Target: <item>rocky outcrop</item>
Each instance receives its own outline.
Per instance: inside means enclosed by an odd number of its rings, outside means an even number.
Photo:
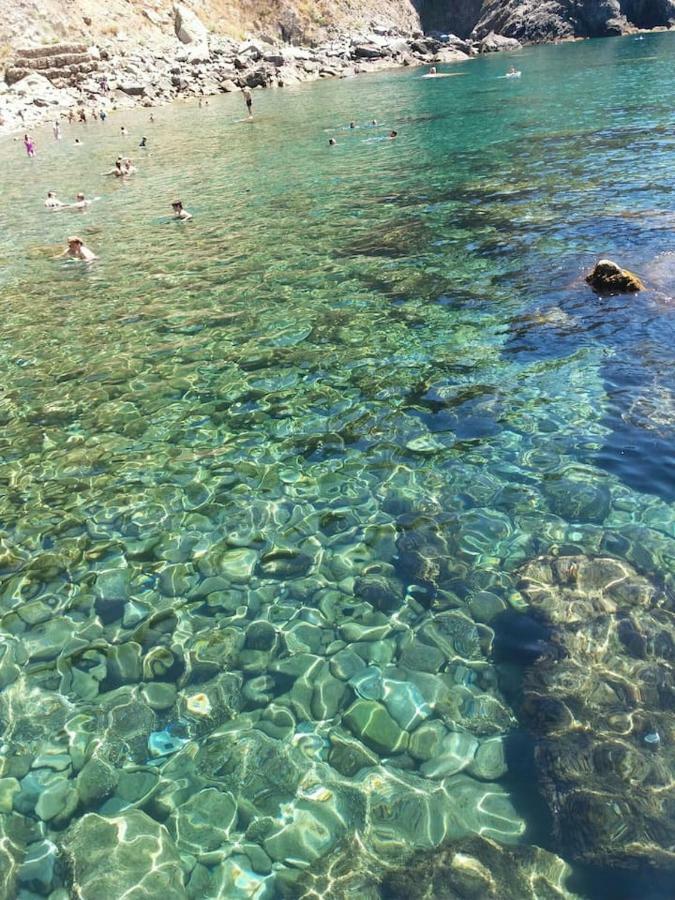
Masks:
[[[644,286],[638,277],[628,270],[623,269],[611,260],[601,259],[585,279],[596,293],[608,295],[637,292],[644,290]]]
[[[98,53],[83,44],[58,44],[20,50],[6,68],[5,77],[7,84],[14,84],[33,72],[37,72],[55,84],[72,84],[80,80],[81,76],[95,71],[98,66]]]
[[[581,0],[525,0],[484,0],[479,17],[473,30],[473,37],[481,39],[491,31],[527,42],[535,42],[574,37],[593,37],[627,33],[636,29],[668,26],[675,23],[675,0]]]

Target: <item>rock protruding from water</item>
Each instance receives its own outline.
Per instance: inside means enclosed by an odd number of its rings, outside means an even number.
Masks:
[[[585,279],[595,292],[599,294],[609,295],[625,293],[634,293],[646,289],[638,276],[628,270],[622,268],[613,261],[606,259],[601,259]]]
[[[675,654],[675,619],[673,597],[621,559],[580,556],[535,559],[521,570],[520,588],[533,613],[544,620],[551,629],[552,650],[535,664],[525,682],[522,718],[537,737],[535,756],[541,788],[553,814],[556,842],[565,857],[600,866],[639,867],[647,862],[654,870],[675,871],[675,823],[672,817],[675,792],[671,774],[675,765],[675,751],[672,712],[674,698],[672,665]]]
[[[186,896],[178,851],[166,828],[139,810],[133,810],[110,819],[91,813],[82,818],[66,833],[63,846],[70,868],[72,894],[82,900],[119,900],[127,896],[161,897],[165,900],[185,900]]]

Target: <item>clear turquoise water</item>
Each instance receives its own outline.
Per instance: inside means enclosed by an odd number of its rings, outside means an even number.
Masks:
[[[355,834],[369,855],[390,861],[480,832],[509,843],[544,846],[575,864],[574,891],[601,897],[608,858],[574,860],[534,788],[534,769],[511,759],[491,778],[476,776],[475,743],[516,741],[528,758],[537,745],[518,709],[519,682],[536,653],[508,617],[527,608],[518,580],[523,567],[538,556],[613,556],[672,594],[675,554],[675,381],[673,377],[674,37],[656,36],[527,50],[518,56],[519,82],[501,79],[512,58],[486,58],[453,68],[459,77],[425,81],[415,69],[255,94],[255,122],[243,123],[240,97],[215,98],[203,111],[184,103],[154,112],[115,113],[106,123],[68,131],[60,144],[41,131],[34,161],[9,139],[0,144],[0,280],[4,315],[0,349],[1,554],[0,773],[19,783],[1,817],[20,851],[47,836],[59,845],[88,811],[123,816],[131,805],[166,826],[179,851],[185,896],[302,896],[298,875],[336,859]],[[650,290],[638,297],[596,298],[583,283],[582,273],[604,255],[640,273]],[[467,742],[454,769],[438,746],[429,760],[404,750],[421,719]],[[188,799],[214,789],[236,808],[230,828],[219,833],[220,806],[197,829]],[[390,719],[405,736],[384,749],[360,722],[359,698]],[[90,758],[103,759],[119,783],[94,799],[81,791],[78,773]],[[347,651],[390,682],[374,690],[348,682],[334,654]],[[612,896],[666,897],[656,877],[633,865]],[[70,233],[79,233],[101,258],[90,268],[50,259]],[[79,190],[101,198],[85,213],[47,213],[40,205],[49,188],[66,200]],[[65,781],[71,807],[40,824],[39,794]],[[134,156],[140,172],[125,185],[100,177],[120,152]],[[167,728],[188,743],[154,759],[147,741]],[[439,647],[427,634],[449,610],[459,636]],[[189,224],[164,221],[178,195],[195,217]],[[360,765],[344,762],[344,744],[365,736]],[[135,796],[124,780],[140,771],[155,786]],[[206,693],[211,714],[189,713],[186,697]],[[411,703],[425,706],[413,723],[405,719]],[[63,759],[61,769],[44,764],[45,752]],[[229,774],[213,760],[238,757]],[[190,802],[210,811],[212,794]],[[57,866],[51,888],[68,882]]]

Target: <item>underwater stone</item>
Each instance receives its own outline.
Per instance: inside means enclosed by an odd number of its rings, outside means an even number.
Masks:
[[[286,707],[279,704],[271,703],[265,709],[260,720],[255,726],[271,737],[282,740],[288,737],[294,733],[296,729],[296,722],[290,710]]]
[[[400,665],[407,668],[417,671],[431,673],[437,673],[446,661],[444,654],[436,647],[428,644],[424,644],[416,639],[406,645],[400,656]]]
[[[456,660],[471,661],[481,659],[482,655],[478,630],[473,620],[460,611],[452,611],[437,614],[420,629],[420,634],[427,642],[436,646],[446,657],[450,661]]]
[[[218,565],[219,573],[234,582],[248,582],[252,576],[258,561],[258,555],[254,550],[243,548],[226,551],[220,556]]]
[[[467,773],[482,780],[489,781],[494,781],[504,776],[507,771],[503,737],[498,736],[482,741],[475,754],[474,758],[467,768]]]
[[[430,760],[440,755],[442,742],[448,734],[448,729],[438,720],[433,720],[422,723],[410,736],[408,750],[413,758],[423,761]]]
[[[120,645],[110,647],[107,653],[107,678],[110,687],[117,687],[123,684],[137,683],[142,677],[142,665],[141,661],[142,649],[138,643],[130,641]]]
[[[380,761],[378,756],[351,734],[340,728],[334,728],[329,733],[331,748],[328,755],[328,761],[332,767],[342,774],[348,777],[354,777],[361,769],[379,765]]]
[[[160,682],[153,682],[144,685],[141,689],[141,695],[145,701],[152,710],[159,711],[170,709],[175,704],[177,696],[177,690],[174,684]]]
[[[186,900],[187,895],[183,885],[183,877],[178,852],[166,828],[139,810],[131,810],[122,815],[106,818],[94,813],[87,814],[76,822],[65,835],[62,846],[70,865],[72,894],[83,900],[120,900],[124,897],[139,896],[160,897],[164,900]]]
[[[423,763],[420,767],[420,772],[427,778],[439,779],[454,775],[467,767],[473,759],[479,743],[472,735],[460,732],[451,732],[443,738],[438,755]]]
[[[187,712],[194,715],[203,716],[209,716],[212,710],[212,706],[208,696],[204,693],[197,693],[188,697],[185,704]]]
[[[28,845],[23,862],[19,870],[18,879],[19,883],[29,890],[44,895],[49,891],[53,883],[58,852],[57,846],[49,839]]]
[[[86,806],[90,806],[101,802],[113,793],[119,780],[119,772],[106,761],[98,758],[92,758],[84,766],[78,774],[76,781],[77,790],[82,804]]]
[[[169,822],[169,827],[174,836],[177,848],[181,851],[198,855],[214,850],[228,841],[230,831],[236,822],[237,814],[237,802],[230,792],[222,792],[213,788],[208,788],[195,794],[186,802],[179,806]]]
[[[330,674],[328,662],[317,673],[311,701],[311,711],[316,720],[333,719],[342,707],[349,690],[344,682]]]
[[[611,497],[607,484],[567,479],[548,480],[543,483],[543,490],[552,512],[570,522],[581,523],[591,523],[602,524],[609,514],[611,506]]]
[[[339,809],[340,804],[332,791],[325,789],[323,793],[324,799],[317,799],[312,802],[302,800],[296,801],[288,811],[288,820],[265,838],[263,845],[265,850],[273,860],[302,868],[324,855],[339,841],[346,831],[347,823],[344,810]]]
[[[400,608],[404,600],[404,589],[402,584],[398,579],[379,574],[368,574],[355,579],[354,586],[354,592],[355,596],[369,603],[377,609],[384,612],[390,612]]]
[[[485,837],[472,836],[467,839],[442,846],[434,851],[419,853],[385,874],[381,893],[390,900],[516,900],[576,900],[577,896],[568,887],[573,872],[563,860],[536,846],[511,847],[507,848]]]
[[[12,812],[14,796],[20,792],[21,786],[18,780],[13,777],[0,778],[0,813],[8,814]]]
[[[360,670],[350,679],[349,684],[352,689],[362,698],[370,700],[378,700],[382,699],[384,692],[384,688],[382,672],[377,667],[367,667]]]
[[[213,872],[211,879],[212,886],[209,892],[191,889],[190,897],[221,897],[230,900],[247,900],[252,897],[256,900],[275,900],[277,893],[275,889],[275,877],[270,874],[261,874],[253,869],[247,856],[234,854],[220,864]]]
[[[432,710],[415,684],[385,678],[382,683],[383,687],[382,701],[392,718],[406,731],[411,731],[432,714]]]
[[[312,558],[304,553],[288,549],[275,549],[264,553],[258,567],[260,574],[266,577],[281,579],[297,578],[308,574],[313,564]]]
[[[40,794],[35,807],[35,811],[39,818],[45,821],[52,821],[56,824],[62,824],[72,816],[78,804],[78,795],[73,782],[67,780],[57,782],[49,786]]]
[[[331,674],[335,677],[344,681],[348,681],[359,672],[365,668],[365,661],[348,647],[340,650],[331,657],[329,665]]]
[[[275,627],[269,622],[262,620],[252,621],[247,627],[245,634],[245,648],[250,649],[268,651],[272,650],[275,645],[277,638],[277,633]]]
[[[468,605],[472,615],[476,621],[487,623],[491,622],[494,618],[506,609],[506,605],[504,601],[495,594],[488,591],[478,591],[469,598]]]
[[[344,724],[360,739],[378,753],[385,754],[401,752],[407,748],[408,736],[389,714],[384,706],[372,700],[359,699],[346,711],[343,717]]]

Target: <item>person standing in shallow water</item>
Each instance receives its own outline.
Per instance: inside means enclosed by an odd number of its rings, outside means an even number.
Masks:
[[[36,155],[36,151],[35,144],[32,138],[28,134],[24,134],[24,144],[28,157],[33,157]]]
[[[246,85],[242,90],[243,95],[246,105],[248,112],[248,118],[253,119],[252,106],[253,101],[251,89]]]

